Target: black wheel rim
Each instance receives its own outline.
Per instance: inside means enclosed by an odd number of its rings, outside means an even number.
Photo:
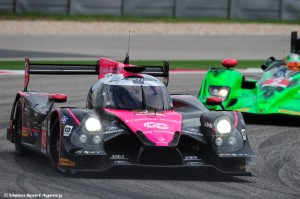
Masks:
[[[21,139],[22,125],[22,117],[21,106],[19,102],[18,102],[16,106],[15,117],[13,131],[14,129],[14,133],[15,147],[18,152],[19,151]]]
[[[52,129],[50,143],[50,154],[53,166],[56,167],[58,166],[59,154],[59,145],[60,141],[59,132],[59,125],[56,121]]]

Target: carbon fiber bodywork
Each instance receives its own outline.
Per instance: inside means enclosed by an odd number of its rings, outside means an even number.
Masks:
[[[169,95],[165,86],[154,77],[145,74],[120,78],[120,74],[109,74],[95,82],[89,91],[87,98],[87,108],[79,108],[63,107],[55,108],[54,103],[63,103],[67,98],[61,94],[51,94],[26,91],[20,91],[17,95],[12,108],[10,127],[7,131],[7,138],[18,147],[22,147],[42,154],[49,158],[53,167],[59,171],[75,173],[81,171],[104,171],[114,167],[123,167],[132,166],[168,168],[199,168],[213,170],[228,175],[252,175],[246,169],[248,162],[254,155],[249,143],[245,128],[245,124],[242,115],[238,112],[216,111],[210,111],[204,107],[202,103],[194,97],[189,95]],[[115,108],[116,104],[112,103],[106,91],[110,89],[109,85],[124,85],[133,84],[142,91],[143,108],[135,109],[124,109],[120,110]],[[162,110],[150,108],[148,103],[154,101],[145,93],[147,85],[160,88],[159,92],[163,95]],[[224,135],[219,129],[223,127],[217,126],[221,120],[231,127]],[[100,121],[99,127],[93,123]],[[93,125],[89,125],[92,120]]]

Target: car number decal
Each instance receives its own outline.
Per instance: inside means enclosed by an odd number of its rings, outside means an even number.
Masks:
[[[73,127],[74,126],[66,125],[64,129],[63,135],[65,136],[69,136],[71,134]]]
[[[284,88],[288,86],[291,80],[291,79],[274,78],[273,78],[271,79],[266,80],[262,86],[263,87],[267,86],[280,87],[284,87]]]

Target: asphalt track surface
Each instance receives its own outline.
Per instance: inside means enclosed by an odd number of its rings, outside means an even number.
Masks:
[[[264,60],[271,56],[282,59],[290,50],[290,36],[288,32],[287,36],[161,36],[139,36],[131,35],[130,50],[130,58],[134,60],[143,59],[153,59],[184,60],[191,59],[193,60],[206,59],[220,60],[229,57],[240,59],[257,59]],[[37,59],[97,59],[100,57],[105,57],[119,60],[124,58],[128,48],[128,36],[114,36],[92,35],[87,36],[61,35],[0,35],[0,59],[24,59],[24,57],[30,57],[32,60]]]
[[[300,132],[299,126],[292,126],[288,123],[277,126],[268,124],[247,124],[247,130],[250,142],[256,155],[255,161],[256,165],[250,166],[253,176],[249,177],[220,177],[209,175],[199,171],[191,170],[174,170],[164,171],[153,169],[126,170],[118,169],[105,174],[82,174],[78,176],[57,173],[51,168],[49,160],[39,155],[34,155],[22,157],[14,154],[14,145],[6,140],[6,129],[8,125],[10,111],[16,92],[23,87],[23,76],[0,76],[0,120],[1,124],[0,139],[0,198],[4,198],[8,194],[17,194],[39,198],[46,198],[28,194],[61,194],[62,198],[67,199],[71,198],[78,199],[84,198],[88,199],[105,198],[122,198],[126,199],[133,198],[145,199],[152,198],[172,199],[209,198],[300,198]],[[67,105],[84,107],[87,92],[91,84],[96,81],[96,77],[90,76],[52,76],[32,76],[28,89],[46,92],[62,92],[68,95]],[[181,75],[171,75],[169,89],[170,93],[184,93],[197,96],[202,76],[198,74]]]

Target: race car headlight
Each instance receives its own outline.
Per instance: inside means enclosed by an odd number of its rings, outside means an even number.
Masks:
[[[209,88],[209,92],[211,96],[215,96],[219,97],[223,99],[223,101],[227,99],[229,92],[230,88],[229,90],[229,87],[215,86],[210,86]]]
[[[101,137],[99,135],[95,135],[93,138],[93,143],[95,144],[99,144],[101,141]]]
[[[237,139],[234,137],[230,137],[228,140],[228,144],[231,145],[235,145],[237,143]]]
[[[79,139],[80,143],[86,143],[87,141],[87,135],[83,135],[85,134],[81,135],[80,134]]]
[[[219,134],[223,135],[228,134],[231,132],[232,128],[232,126],[230,120],[224,117],[225,118],[222,118],[216,121],[215,124],[216,130]]]
[[[102,127],[100,122],[99,119],[98,119],[94,117],[89,117],[85,122],[85,124],[84,125],[86,130],[90,132],[95,132],[100,131]]]
[[[217,146],[221,146],[223,143],[223,139],[220,137],[219,137],[215,139],[215,143]]]

